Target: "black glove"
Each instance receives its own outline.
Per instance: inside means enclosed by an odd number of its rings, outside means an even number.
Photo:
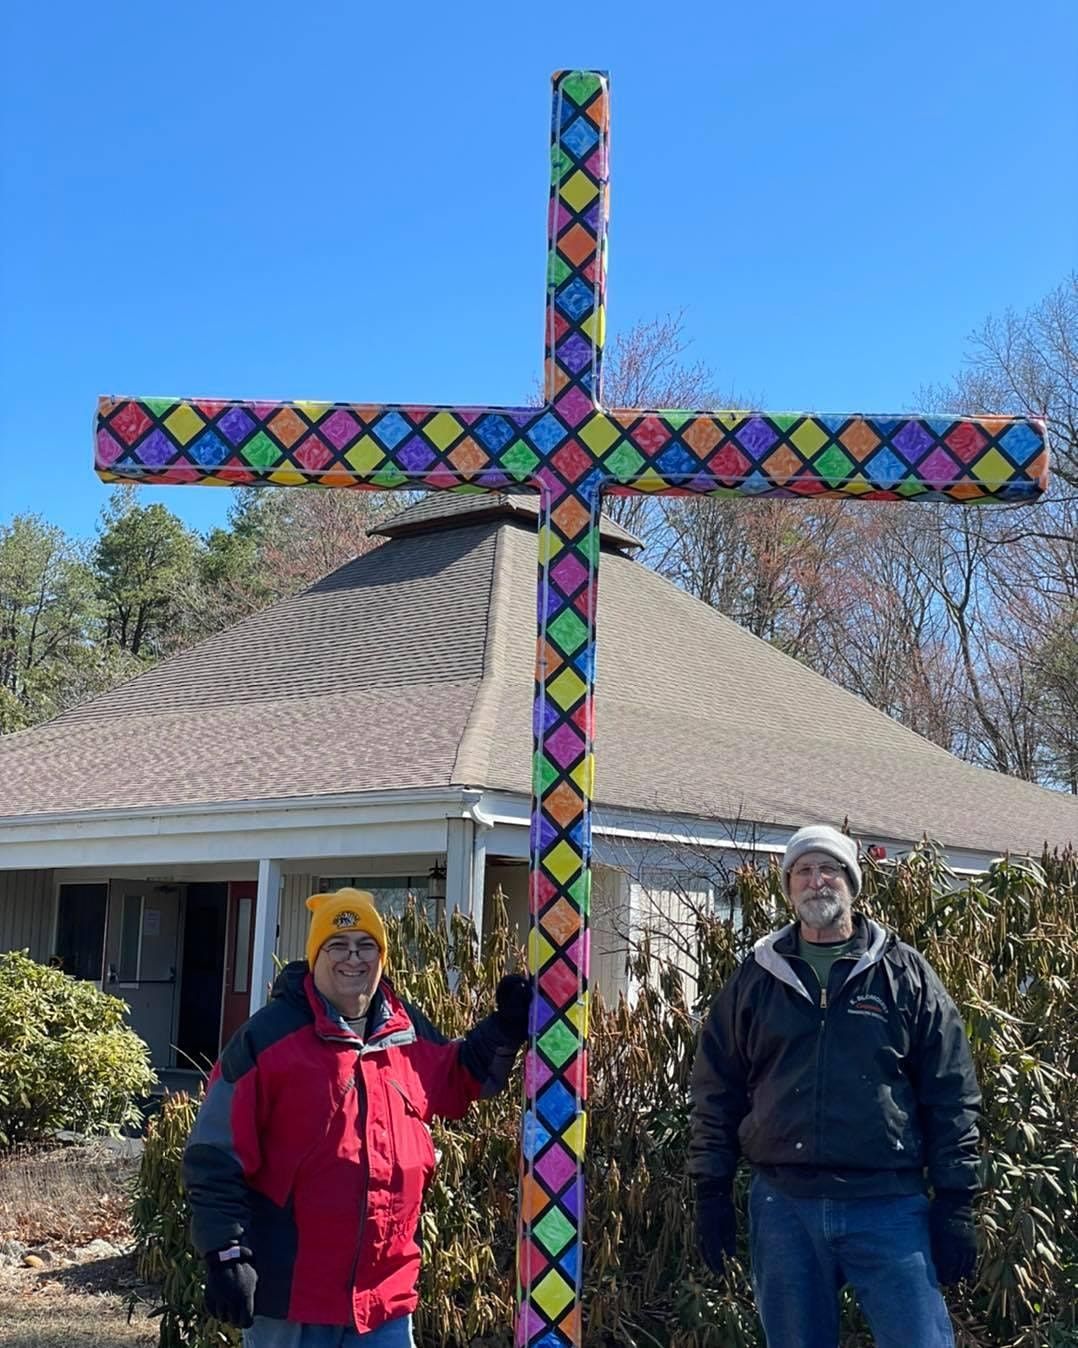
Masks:
[[[699,1252],[709,1270],[718,1276],[722,1273],[726,1260],[734,1255],[736,1250],[736,1215],[732,1195],[732,1186],[722,1181],[705,1179],[696,1185],[696,1229]]]
[[[495,1019],[506,1038],[518,1044],[523,1042],[528,1036],[529,1010],[532,998],[532,986],[529,979],[520,975],[506,975],[498,983],[495,994],[496,1008]]]
[[[971,1192],[960,1190],[937,1190],[929,1210],[929,1221],[932,1255],[939,1283],[944,1286],[951,1286],[974,1275],[977,1261],[977,1244]]]
[[[249,1328],[253,1325],[255,1288],[257,1283],[257,1273],[253,1264],[251,1250],[243,1246],[232,1246],[225,1250],[213,1251],[206,1255],[206,1279],[204,1302],[208,1315],[222,1322],[242,1329]]]

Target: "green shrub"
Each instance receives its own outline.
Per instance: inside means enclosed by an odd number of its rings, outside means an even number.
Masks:
[[[125,1004],[92,986],[36,962],[25,951],[0,954],[0,1148],[38,1139],[60,1128],[87,1134],[115,1131],[119,1126],[140,1122],[136,1100],[147,1093],[154,1081],[146,1045],[123,1021]]]
[[[965,1014],[985,1098],[985,1194],[980,1207],[983,1251],[978,1282],[948,1296],[960,1348],[1076,1348],[1078,1344],[1078,966],[1078,863],[1073,856],[1004,864],[962,886],[928,846],[900,865],[868,865],[862,905],[918,947],[938,970]],[[690,998],[678,970],[654,959],[646,943],[630,957],[638,991],[633,1005],[592,1003],[589,1048],[588,1202],[584,1281],[584,1348],[757,1348],[761,1341],[746,1273],[743,1174],[741,1259],[720,1284],[702,1271],[693,1248],[691,1187],[685,1176],[690,1072],[699,1021],[716,991],[784,904],[775,867],[765,874],[744,870],[736,878],[741,926],[699,916],[695,989]],[[441,1162],[423,1215],[424,1261],[416,1339],[425,1348],[510,1348],[512,1337],[519,1088],[478,1106],[463,1123],[434,1126]],[[456,915],[448,929],[430,927],[416,909],[390,927],[392,949],[410,953],[395,969],[396,985],[449,1034],[460,1033],[489,1008],[497,978],[515,960],[503,909],[496,904],[491,933],[481,953],[470,923]],[[194,1106],[177,1103],[169,1140],[147,1146],[139,1232],[156,1270],[179,1269],[165,1288],[164,1348],[223,1342],[215,1326],[198,1326],[197,1267],[187,1245],[177,1165]],[[852,1305],[845,1318],[844,1348],[864,1348],[870,1342]]]

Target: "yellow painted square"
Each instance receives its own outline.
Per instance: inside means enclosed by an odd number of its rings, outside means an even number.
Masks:
[[[554,700],[558,706],[564,710],[577,702],[586,690],[586,684],[571,667],[566,667],[547,687],[546,691]]]
[[[1000,486],[1013,480],[1016,471],[999,452],[993,448],[986,453],[971,469],[972,474],[987,486]]]
[[[457,420],[450,413],[443,411],[435,416],[420,429],[422,435],[443,451],[462,434],[463,428]]]
[[[806,419],[788,438],[805,457],[811,457],[831,438],[828,432],[812,419]]]
[[[578,436],[596,455],[602,455],[621,437],[621,431],[605,413],[596,413],[578,432]]]
[[[310,422],[315,423],[329,411],[335,404],[327,402],[299,401],[293,405],[302,412]]]
[[[546,963],[554,953],[554,948],[538,930],[534,928],[529,931],[528,946],[528,965],[531,973],[536,974]]]
[[[169,432],[179,443],[186,445],[205,425],[203,418],[188,404],[184,403],[169,414],[164,423]]]
[[[267,480],[272,483],[284,486],[296,486],[305,485],[308,480],[305,475],[294,470],[282,469],[274,472],[268,476]]]
[[[573,1004],[566,1014],[567,1019],[569,1019],[577,1029],[582,1038],[586,1039],[588,1031],[589,1017],[589,995],[586,991],[578,1001]]]
[[[591,203],[598,193],[598,189],[592,181],[584,172],[578,170],[561,186],[560,196],[574,211],[578,213]]]
[[[583,1156],[584,1152],[586,1136],[586,1115],[582,1112],[576,1116],[562,1134],[562,1139],[575,1155],[579,1157]]]
[[[589,752],[572,771],[569,775],[584,796],[589,799],[592,797],[594,789],[595,769],[595,755]]]
[[[561,541],[548,526],[542,526],[539,532],[538,548],[540,564],[548,564],[564,546]]]
[[[347,463],[358,473],[365,474],[370,472],[385,459],[386,455],[371,436],[364,434],[344,456]]]
[[[577,850],[563,840],[553,850],[543,861],[545,868],[563,885],[582,868],[582,858]]]
[[[556,1320],[575,1297],[575,1290],[556,1269],[551,1268],[531,1291],[531,1298],[551,1320]]]

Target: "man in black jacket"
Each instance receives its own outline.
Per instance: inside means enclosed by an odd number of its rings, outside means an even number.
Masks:
[[[760,941],[715,1000],[704,1026],[694,1068],[690,1171],[696,1182],[698,1239],[705,1262],[717,1274],[735,1248],[734,1174],[741,1154],[753,1169],[749,1209],[753,1287],[769,1348],[836,1348],[839,1332],[838,1291],[852,1285],[879,1348],[953,1348],[953,1334],[939,1287],[972,1276],[977,1259],[972,1204],[977,1187],[979,1093],[961,1016],[933,970],[917,952],[852,908],[862,881],[854,840],[823,824],[795,832],[783,854],[783,884],[798,920]]]

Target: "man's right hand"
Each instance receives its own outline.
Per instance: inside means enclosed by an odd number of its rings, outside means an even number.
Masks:
[[[206,1254],[206,1281],[204,1299],[206,1311],[211,1317],[237,1328],[245,1329],[252,1327],[254,1316],[254,1302],[257,1274],[253,1264],[251,1249],[238,1245]]]
[[[697,1241],[701,1257],[710,1271],[718,1276],[722,1273],[726,1260],[734,1255],[736,1250],[736,1215],[732,1195],[732,1187],[720,1181],[704,1181],[696,1183],[696,1223]]]

